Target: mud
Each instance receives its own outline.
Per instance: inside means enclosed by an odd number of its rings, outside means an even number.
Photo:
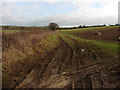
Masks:
[[[119,29],[118,27],[110,27],[108,28],[103,28],[95,29],[87,30],[80,32],[72,32],[72,34],[76,35],[82,38],[96,40],[101,40],[112,41],[116,41],[116,42],[120,39],[118,37],[120,36]],[[102,34],[100,35],[96,35],[95,32],[99,32]]]
[[[18,65],[16,68],[18,69],[15,69],[9,73],[8,77],[4,78],[3,83],[3,88],[116,88],[120,87],[120,62],[118,58],[119,57],[110,56],[112,57],[101,58],[107,53],[101,52],[103,53],[101,57],[99,52],[97,53],[93,51],[95,51],[94,48],[86,48],[89,47],[93,47],[89,45],[85,45],[85,43],[80,43],[77,41],[67,36],[65,37],[69,39],[74,43],[75,46],[74,47],[70,47],[70,46],[61,36],[60,38],[61,42],[59,46],[54,50],[46,55],[41,56],[34,56],[34,58],[33,57],[29,57],[30,60],[33,60],[37,59],[35,58],[37,57],[38,61],[33,67],[28,68],[28,66],[24,64],[22,65]],[[81,49],[81,48],[83,48],[86,50],[82,52]],[[35,63],[31,62],[31,65]],[[4,71],[3,74],[5,73]]]

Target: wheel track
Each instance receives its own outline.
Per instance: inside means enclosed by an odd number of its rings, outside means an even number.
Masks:
[[[26,79],[22,80],[24,81],[18,86],[21,87],[30,87],[28,86],[32,87],[30,85],[29,78],[32,77],[33,77],[33,80],[32,80],[31,79],[31,83],[33,83],[32,81],[36,81],[38,82],[35,82],[35,83],[33,86],[33,87],[37,87],[38,85],[35,86],[35,85],[36,84],[39,83],[38,84],[45,79],[46,79],[46,77],[50,76],[50,73],[52,76],[53,73],[56,74],[58,70],[56,72],[54,69],[55,67],[53,66],[56,66],[55,56],[53,56],[52,60],[47,59],[47,58],[43,60],[45,61],[42,61],[42,63],[38,65],[38,66],[33,69],[31,71],[27,76]],[[37,78],[37,80],[34,80],[36,77],[34,77],[34,74],[37,73],[36,76],[40,78],[39,79]],[[59,53],[59,51],[60,51],[62,47],[60,48],[58,48],[56,52]],[[52,68],[53,71],[52,72],[50,71]],[[43,66],[41,68],[39,66]],[[57,55],[59,55],[58,53]],[[56,69],[58,69],[57,67]],[[46,76],[47,75],[49,76]]]
[[[120,67],[119,60],[116,59],[118,58],[112,59],[106,58],[104,59],[101,57],[98,58],[96,54],[91,50],[93,49],[87,49],[87,46],[84,46],[84,44],[79,45],[79,42],[74,39],[67,36],[66,37],[68,38],[73,42],[75,46],[73,48],[60,37],[61,43],[56,52],[53,52],[51,58],[46,58],[50,56],[50,54],[45,58],[43,58],[42,62],[29,71],[24,78],[24,79],[15,85],[17,89],[18,88],[24,87],[27,88],[31,88],[29,87],[38,88],[55,88],[53,87],[61,88],[59,87],[63,88],[63,87],[71,89],[78,88],[108,88],[115,87],[113,88],[120,87],[120,83],[118,79],[120,79],[119,75],[116,74],[116,73],[120,74],[120,70],[118,70],[118,67]],[[85,48],[85,52],[81,52],[80,48]],[[94,54],[95,56],[97,58],[94,58]],[[92,53],[91,55],[89,54]],[[20,73],[19,76],[21,75]]]
[[[60,68],[63,63],[65,59],[67,54],[68,48],[66,48],[66,44],[63,43],[65,42],[61,39],[62,44],[61,45],[57,52],[56,51],[54,58],[53,56],[54,59],[49,65],[44,74],[46,78],[47,77],[49,78],[51,74],[52,75],[55,75],[60,73]],[[52,69],[53,71],[54,72],[51,71]],[[63,49],[64,47],[64,51]],[[55,70],[56,68],[56,72]],[[48,76],[46,76],[47,74]],[[62,47],[62,45],[63,45],[63,46]],[[53,73],[54,74],[52,74],[52,73]]]
[[[43,76],[43,74],[44,74],[46,70],[49,65],[49,62],[50,64],[53,59],[50,59],[44,58],[44,61],[43,62],[32,69],[31,68],[31,72],[27,74],[26,73],[26,78],[19,84],[20,85],[16,87],[18,88],[23,87],[32,87],[30,86],[35,87],[37,86],[35,84],[40,82],[42,80]],[[31,78],[32,78],[32,80],[28,80]],[[43,65],[43,63],[44,63],[44,64]],[[34,83],[34,84],[33,85],[33,83]]]
[[[95,65],[93,65],[93,68],[95,67],[95,69],[93,71],[90,71],[90,72],[95,72],[95,71],[97,72],[97,71],[99,71],[98,73],[98,75],[95,74],[95,75],[93,74],[94,76],[90,76],[88,80],[88,76],[87,75],[92,73],[88,73],[86,74],[86,72],[89,72],[89,71],[88,71],[86,69],[85,74],[83,75],[83,80],[85,79],[86,80],[86,78],[87,78],[89,83],[88,86],[85,86],[81,83],[85,81],[80,80],[80,81],[77,81],[77,79],[73,80],[73,82],[71,83],[71,86],[68,86],[74,88],[74,87],[78,87],[74,85],[80,85],[80,87],[82,87],[82,88],[88,88],[89,87],[89,88],[107,88],[110,87],[110,85],[111,85],[111,87],[115,87],[116,86],[116,87],[119,87],[120,86],[120,83],[118,82],[115,83],[114,85],[113,84],[110,84],[110,77],[112,76],[110,75],[110,71],[107,70],[107,69],[104,69],[105,68],[111,67],[114,68],[114,66],[113,65],[116,65],[117,66],[117,65],[119,66],[118,63],[119,63],[119,60],[117,60],[118,58],[116,58],[116,60],[115,59],[110,59],[109,57],[108,60],[107,59],[105,60],[105,59],[104,60],[102,56],[98,57],[98,58],[93,58],[93,59],[97,59],[95,61],[91,61],[95,63]],[[79,74],[74,76],[72,73],[72,72],[68,74],[72,74],[71,76],[71,78],[73,78],[79,76]],[[97,57],[96,54],[95,55],[93,51],[89,50],[89,52],[92,52],[93,53],[93,56],[96,56]],[[74,51],[74,53],[73,53],[73,58],[75,58],[75,56],[76,54],[75,54],[76,52]],[[92,67],[88,66],[89,68],[85,68],[89,70],[90,67],[92,69]],[[80,51],[78,51],[80,56],[81,55]],[[76,73],[82,73],[82,72],[76,72]],[[89,65],[89,62],[88,63],[86,63],[87,64]],[[72,64],[77,66],[76,64]],[[73,39],[70,38],[72,41]],[[98,54],[101,54],[101,53],[98,53]],[[80,60],[80,59],[77,59],[77,60]],[[98,70],[96,70],[96,67]],[[84,77],[84,76],[87,76],[87,77]],[[97,78],[97,79],[94,79],[94,78]],[[92,57],[91,55],[90,57]],[[100,60],[102,58],[102,60]],[[104,63],[104,65],[102,65]],[[99,77],[98,79],[97,77]],[[85,84],[87,84],[87,82]],[[97,82],[98,84],[96,84]],[[80,64],[78,65],[79,66]],[[69,38],[69,37],[67,36]],[[97,63],[99,63],[97,64]],[[98,68],[98,67],[100,67]],[[118,77],[117,78],[118,79]],[[96,81],[96,80],[98,80]],[[89,85],[91,85],[89,86]],[[74,40],[75,41],[75,40]],[[103,53],[102,53],[103,54]],[[100,61],[99,60],[100,60]],[[115,61],[114,60],[115,60]],[[85,64],[85,63],[84,63]],[[99,65],[100,64],[100,65]],[[103,68],[103,69],[102,68]],[[101,69],[102,69],[102,70]],[[82,71],[82,70],[81,70]],[[99,71],[100,70],[100,71]],[[74,73],[75,74],[75,73]],[[69,76],[69,75],[68,75]],[[81,75],[82,76],[82,75]],[[76,83],[77,82],[77,83]]]

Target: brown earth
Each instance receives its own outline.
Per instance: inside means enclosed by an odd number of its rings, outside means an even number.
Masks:
[[[72,32],[72,34],[76,35],[82,38],[88,39],[99,40],[113,41],[116,41],[117,43],[118,39],[119,35],[120,37],[119,32],[119,28],[117,27],[111,27],[107,28],[101,28],[93,29],[89,30],[81,31]],[[93,34],[96,32],[99,32],[98,31],[102,34],[100,35]]]
[[[8,75],[3,81],[3,88],[51,88],[69,88],[67,89],[76,88],[120,88],[120,62],[117,56],[112,55],[108,56],[107,53],[102,51],[102,49],[87,44],[82,42],[79,42],[74,39],[67,36],[65,37],[73,42],[74,46],[72,48],[60,35],[59,37],[61,42],[59,46],[52,51],[51,52],[47,52],[45,55],[37,53],[37,54],[31,57],[27,58],[25,63],[20,62],[22,63],[17,64],[19,62],[16,62],[16,67],[15,68],[14,66],[12,71],[7,71],[6,69],[3,73],[3,76],[6,70]],[[31,66],[31,67],[28,68],[28,61]],[[90,35],[89,34],[86,38],[90,37]],[[83,51],[80,50],[84,48],[85,50]],[[36,59],[38,63],[33,62],[35,61]],[[80,36],[83,34],[79,34]],[[93,39],[92,36],[91,39]],[[103,37],[106,38],[108,37]],[[95,50],[97,49],[98,51]]]

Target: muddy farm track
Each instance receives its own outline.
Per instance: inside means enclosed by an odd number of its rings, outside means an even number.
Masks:
[[[68,36],[64,36],[68,39],[73,43],[73,46],[72,47],[66,42],[62,36],[59,36],[60,42],[61,42],[60,45],[51,52],[47,52],[49,53],[43,57],[41,57],[39,61],[35,66],[28,69],[25,69],[28,67],[24,64],[20,66],[18,64],[17,68],[10,72],[9,75],[3,83],[3,87],[6,87],[11,88],[9,87],[18,88],[64,88],[68,89],[77,88],[120,88],[120,62],[118,59],[118,57],[110,56],[112,57],[106,57],[105,53],[100,50],[98,51],[100,52],[95,52],[94,47],[82,42],[81,43],[72,38]],[[20,73],[16,74],[14,74],[18,72]],[[32,59],[34,58],[30,58],[28,59]],[[31,62],[31,63],[35,64],[32,62]],[[87,48],[90,47],[92,48]]]

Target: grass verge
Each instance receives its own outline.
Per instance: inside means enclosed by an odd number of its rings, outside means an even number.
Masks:
[[[104,27],[95,27],[83,28],[71,29],[59,30],[58,31],[73,32],[82,31],[83,31],[95,29],[103,29],[115,27],[119,27],[117,26],[106,26]]]
[[[119,46],[118,44],[113,44],[105,42],[100,41],[92,40],[85,39],[78,37],[77,36],[66,33],[63,32],[62,35],[63,37],[67,36],[72,38],[80,42],[86,42],[84,43],[89,44],[98,48],[102,49],[102,50],[111,54],[117,54],[119,51],[120,53]],[[72,42],[68,40],[69,43],[71,43],[71,47],[73,43]],[[90,48],[89,46],[88,48]]]

